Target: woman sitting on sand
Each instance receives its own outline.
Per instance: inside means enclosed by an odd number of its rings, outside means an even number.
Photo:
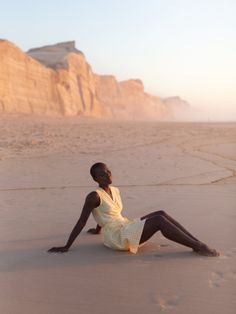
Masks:
[[[112,182],[112,177],[111,172],[104,163],[96,163],[91,167],[90,172],[91,176],[99,185],[98,189],[87,195],[79,220],[73,229],[65,246],[52,248],[47,252],[67,252],[76,238],[80,233],[84,227],[92,211],[94,218],[97,223],[97,227],[88,230],[89,233],[98,234],[102,228],[103,241],[105,246],[117,250],[129,251],[133,253],[137,252],[140,245],[144,243],[148,240],[159,230],[166,238],[191,248],[198,254],[208,256],[217,256],[220,254],[215,250],[210,248],[192,235],[182,226],[165,212],[161,210],[151,213],[140,218],[141,219],[129,220],[121,215],[122,205],[119,189],[110,185]]]

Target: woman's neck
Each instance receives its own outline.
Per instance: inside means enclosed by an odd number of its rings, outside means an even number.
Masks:
[[[110,185],[100,185],[98,186],[106,191],[110,191]]]

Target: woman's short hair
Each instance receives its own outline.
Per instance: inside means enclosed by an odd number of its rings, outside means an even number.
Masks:
[[[90,173],[93,178],[96,178],[96,170],[101,167],[106,166],[105,164],[101,162],[96,162],[98,163],[93,164],[90,169]]]

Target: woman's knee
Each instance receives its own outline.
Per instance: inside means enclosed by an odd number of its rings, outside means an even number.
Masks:
[[[167,223],[167,219],[163,216],[165,215],[159,214],[158,215],[154,215],[156,216],[150,219],[152,221],[152,225],[153,224],[160,228],[161,227]]]

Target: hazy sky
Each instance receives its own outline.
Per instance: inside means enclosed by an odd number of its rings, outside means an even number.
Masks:
[[[141,78],[147,92],[164,97],[179,95],[196,107],[207,112],[208,118],[213,119],[225,118],[236,120],[236,0],[66,0],[41,0],[37,1],[27,0],[0,0],[1,13],[0,18],[0,37],[8,39],[24,50],[34,47],[75,39],[77,48],[83,51],[95,72],[99,74],[113,74],[120,80],[131,78]]]

